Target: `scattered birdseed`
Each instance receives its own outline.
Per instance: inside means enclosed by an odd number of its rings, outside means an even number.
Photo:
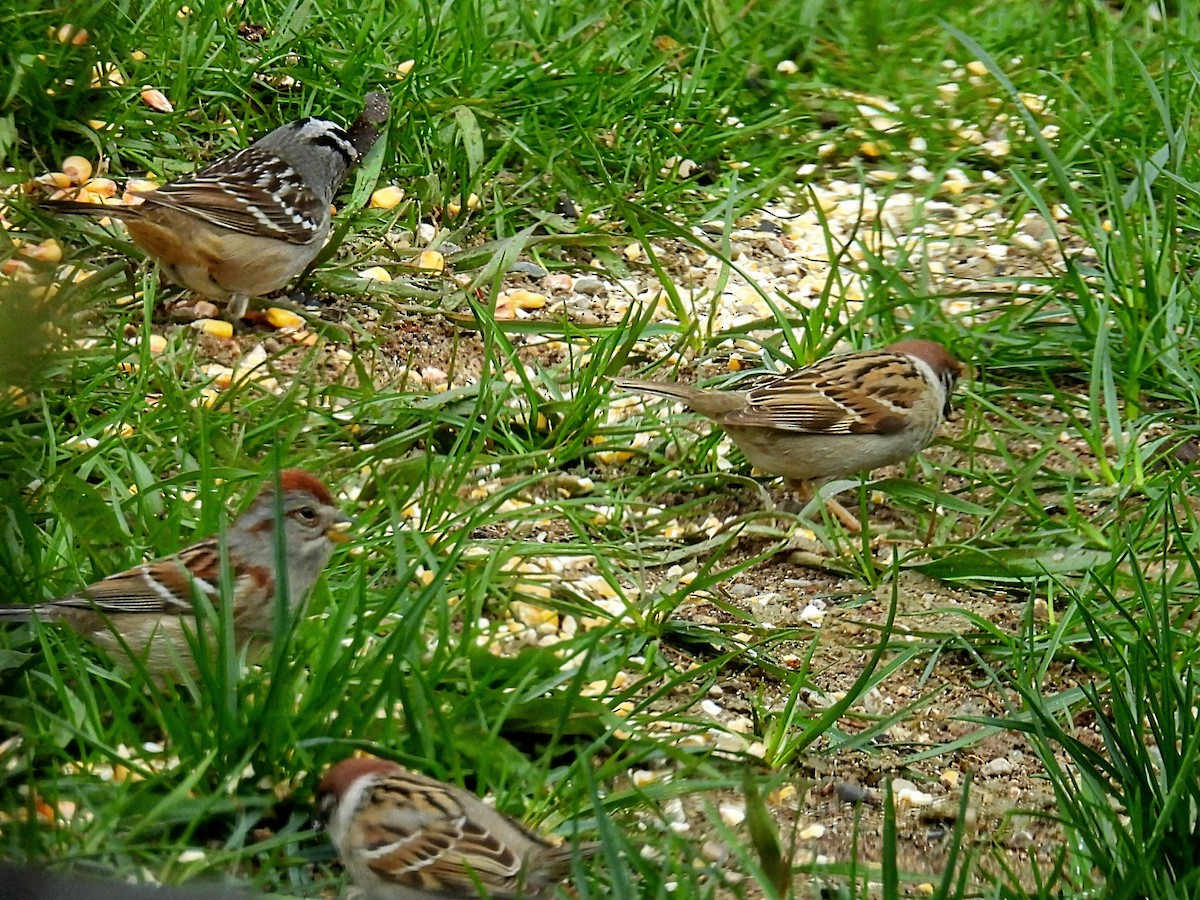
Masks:
[[[824,601],[819,598],[811,598],[801,612],[799,617],[801,622],[816,627],[820,627],[823,623],[826,612],[826,605]]]
[[[372,193],[369,205],[374,208],[391,209],[398,205],[402,202],[405,196],[405,192],[402,188],[395,186],[387,186],[376,190]]]
[[[390,282],[392,279],[390,274],[382,267],[378,266],[374,266],[363,270],[358,273],[359,277],[366,280],[371,280],[385,282]]]
[[[170,113],[175,111],[173,105],[161,91],[152,87],[152,86],[143,86],[140,96],[143,103],[156,111],[163,113]]]
[[[458,217],[464,208],[459,199],[455,198],[447,203],[446,210],[447,214],[452,218]],[[466,199],[465,209],[468,211],[474,211],[480,209],[482,204],[479,196],[475,193],[470,193]]]
[[[270,307],[265,312],[265,317],[271,326],[286,333],[300,328],[306,323],[303,318],[292,311],[278,307]]]
[[[893,794],[895,806],[900,810],[906,807],[927,806],[933,803],[935,799],[933,795],[919,790],[914,786],[907,784],[897,789],[896,784],[902,780],[898,779],[893,784]]]
[[[445,258],[441,252],[434,250],[424,250],[419,255],[417,259],[417,268],[434,272],[440,272],[444,271],[445,265]]]
[[[94,170],[91,162],[86,158],[79,156],[70,156],[63,160],[60,172],[68,178],[68,184],[59,184],[60,187],[65,187],[71,184],[84,184],[91,178]],[[54,175],[59,173],[49,173]]]
[[[86,29],[75,26],[71,24],[64,24],[56,30],[51,28],[50,32],[56,39],[59,43],[69,43],[77,46],[81,46],[87,44],[90,38],[89,33]]]
[[[208,319],[207,318],[197,320],[191,323],[192,328],[214,337],[227,340],[233,338],[233,324],[227,321],[216,319]]]
[[[527,316],[529,310],[543,309],[547,304],[547,298],[542,294],[522,289],[514,289],[500,292],[497,298],[494,315],[498,319],[508,319],[523,318]]]
[[[123,85],[125,80],[120,68],[114,63],[106,63],[100,62],[93,65],[90,84],[91,88],[118,87]]]
[[[23,244],[18,251],[24,256],[39,262],[58,263],[62,258],[62,249],[54,238],[44,240],[38,244]]]
[[[739,825],[746,819],[746,809],[745,804],[728,802],[720,804],[719,809],[720,816],[725,825],[732,827]]]

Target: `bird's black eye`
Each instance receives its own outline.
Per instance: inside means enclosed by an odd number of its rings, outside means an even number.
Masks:
[[[332,814],[336,805],[336,797],[330,793],[326,793],[319,796],[318,806],[320,814],[322,820],[322,824],[329,822],[332,817]]]
[[[302,521],[306,523],[311,523],[316,521],[318,517],[317,511],[312,506],[305,506],[297,509],[296,512],[297,517]]]

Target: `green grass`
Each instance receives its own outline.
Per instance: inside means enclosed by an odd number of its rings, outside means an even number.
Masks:
[[[1170,454],[1198,436],[1196,83],[1196,5],[1098,4],[819,3],[452,4],[208,3],[75,4],[54,10],[1,7],[0,154],[11,187],[56,168],[66,155],[104,156],[114,176],[177,175],[304,113],[352,120],[366,91],[383,85],[395,108],[379,172],[367,170],[339,201],[342,242],[305,287],[347,299],[314,324],[349,360],[283,343],[270,360],[283,390],[247,381],[204,402],[211,345],[150,318],[164,289],[115,232],[48,216],[14,190],[3,209],[0,260],[52,235],[93,277],[47,297],[53,266],[34,267],[38,286],[0,276],[0,380],[18,390],[0,395],[0,594],[10,603],[43,600],[214,531],[273,466],[302,464],[351,494],[356,549],[340,554],[266,671],[216,667],[171,690],[117,669],[61,629],[23,626],[0,634],[0,784],[0,858],[92,867],[123,878],[212,879],[313,898],[342,878],[311,805],[319,773],[355,749],[372,750],[495,798],[498,807],[551,832],[603,840],[605,851],[574,878],[580,897],[761,897],[908,893],[928,881],[940,896],[1194,896],[1197,558],[1194,467]],[[705,425],[662,406],[612,420],[607,376],[628,370],[722,378],[734,348],[748,365],[800,365],[844,345],[877,345],[909,329],[948,343],[975,371],[959,392],[953,434],[897,475],[845,494],[846,505],[889,514],[862,538],[763,504],[760,485]],[[904,861],[915,812],[820,806],[833,770],[928,779],[930,760],[974,774],[949,800],[964,810],[981,795],[976,756],[1002,737],[1039,761],[1054,808],[1007,812],[1011,825],[977,836],[956,819],[936,873]],[[734,223],[771,201],[814,215],[831,268],[814,307],[765,289],[763,319],[725,325],[671,273],[681,252],[718,260],[718,292],[747,270]],[[987,196],[1002,215],[996,239],[1017,237],[1026,214],[1040,215],[1065,264],[977,277],[953,297],[975,304],[969,317],[950,305],[932,257],[950,205]],[[493,313],[515,258],[555,271],[659,276],[666,315],[634,302],[623,318],[499,320]],[[795,525],[811,530],[822,568],[809,588],[776,587],[798,604],[822,594],[833,625],[769,624],[733,588],[801,568],[786,561]],[[857,254],[820,201],[835,178],[913,198],[924,234],[862,214]],[[600,623],[546,647],[505,637],[514,600]],[[700,703],[731,680],[745,682],[751,734],[691,742],[680,736],[711,726]],[[395,378],[403,364],[424,365],[421,343],[389,343],[403,329],[454,335],[449,391]],[[984,699],[949,735],[904,741],[947,697],[946,670]],[[1002,597],[993,605],[906,609],[914,577]],[[840,816],[863,819],[837,859],[812,859],[803,825]],[[1062,839],[1060,851],[1027,858],[1007,852],[1006,835],[1031,823]],[[413,272],[421,224],[466,284]],[[358,209],[372,186],[403,185],[409,200],[392,211]],[[125,85],[89,89],[93,64],[117,60]],[[162,88],[177,111],[153,114],[137,100],[141,84]],[[67,21],[90,31],[83,47],[46,38]],[[728,825],[719,806],[741,797],[748,822]],[[355,272],[382,264],[397,280],[366,285]],[[972,182],[961,197],[941,187],[955,168]],[[564,345],[553,363],[530,349],[544,338]],[[707,840],[727,845],[728,862],[705,854]],[[166,333],[165,352],[150,354],[150,333]],[[681,803],[693,827],[669,827]],[[480,209],[450,215],[473,192]],[[771,793],[794,783],[792,807]]]

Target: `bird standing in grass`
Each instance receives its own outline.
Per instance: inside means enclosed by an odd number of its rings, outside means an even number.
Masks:
[[[362,114],[348,130],[330,121],[311,117],[285,124],[254,143],[187,176],[150,191],[131,192],[136,204],[114,205],[55,199],[44,201],[55,212],[122,218],[134,243],[158,262],[171,281],[212,299],[228,301],[226,316],[235,322],[245,314],[249,298],[275,292],[304,270],[324,247],[331,231],[331,203],[347,174],[364,157],[381,133],[379,126],[387,120],[391,105],[384,94],[375,91],[366,96]]]
[[[467,790],[410,772],[394,762],[369,757],[345,759],[328,770],[318,788],[318,802],[337,852],[351,879],[369,900],[474,900],[478,898],[536,898],[548,896],[569,874],[573,858],[596,854],[599,844],[554,846],[513,819],[493,809]]]
[[[273,485],[263,490],[221,538],[214,536],[198,542],[171,556],[137,566],[94,583],[69,596],[39,604],[0,606],[0,621],[27,621],[34,618],[63,622],[117,658],[133,653],[154,675],[169,676],[196,669],[185,629],[194,631],[197,621],[196,599],[201,595],[217,610],[226,599],[230,602],[234,636],[238,648],[248,644],[258,651],[271,639],[275,621],[276,593],[285,577],[287,606],[293,614],[300,609],[332,554],[335,544],[346,540],[350,519],[339,511],[327,488],[307,470],[291,469],[279,473],[279,493]],[[280,552],[287,571],[277,569]],[[222,543],[227,566],[222,565]]]
[[[753,465],[766,472],[782,476],[811,498],[811,484],[904,461],[927,446],[950,411],[950,399],[954,386],[964,367],[940,344],[925,340],[905,340],[886,347],[831,356],[786,374],[761,380],[747,390],[711,390],[637,379],[616,379],[613,384],[625,390],[675,399],[721,426]],[[861,523],[834,500],[829,507],[850,530],[861,530]]]

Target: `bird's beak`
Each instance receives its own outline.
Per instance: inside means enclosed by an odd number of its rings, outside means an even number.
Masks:
[[[332,542],[336,544],[344,543],[350,541],[349,529],[353,524],[353,520],[347,517],[344,517],[329,527],[326,532],[326,537]]]

